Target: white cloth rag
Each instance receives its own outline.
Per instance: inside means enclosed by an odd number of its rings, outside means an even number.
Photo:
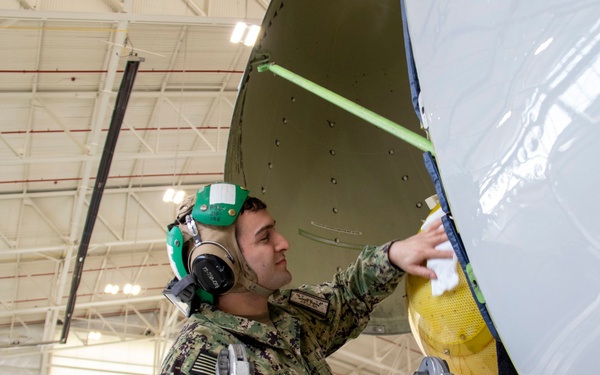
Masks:
[[[457,259],[456,254],[453,254],[453,259],[429,259],[427,262],[427,267],[435,272],[437,276],[437,279],[431,280],[432,296],[441,296],[445,291],[449,291],[453,289],[458,285],[459,279],[457,271]],[[445,213],[439,208],[430,214],[422,226],[421,229],[427,228],[433,221],[445,215]],[[454,253],[450,240],[436,246],[436,250],[451,251]]]

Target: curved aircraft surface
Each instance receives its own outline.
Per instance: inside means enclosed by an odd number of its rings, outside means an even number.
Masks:
[[[595,356],[600,348],[600,222],[597,216],[600,204],[596,188],[600,144],[600,3],[591,1],[460,2],[406,1],[406,13],[421,90],[422,103],[451,210],[498,333],[520,374],[572,374],[596,372]]]
[[[600,347],[600,240],[597,215],[600,199],[595,192],[597,162],[600,158],[600,47],[600,4],[592,1],[472,2],[405,1],[405,9],[415,66],[413,82],[420,99],[423,126],[428,127],[449,208],[495,329],[520,374],[592,373],[596,367],[594,355]],[[377,244],[414,234],[429,211],[424,200],[436,192],[423,162],[420,150],[272,73],[258,71],[257,66],[268,59],[424,136],[412,105],[399,1],[272,1],[263,22],[262,32],[242,81],[230,134],[225,178],[248,187],[252,194],[264,199],[293,247],[289,254],[295,284],[328,280],[337,267],[345,267],[363,244]],[[403,287],[375,313],[368,333],[399,333],[408,331]]]
[[[280,230],[292,244],[288,257],[294,285],[329,281],[338,267],[345,267],[355,259],[363,245],[381,243],[415,234],[429,211],[424,200],[436,192],[422,162],[422,152],[336,106],[269,72],[258,73],[257,66],[263,62],[267,52],[270,60],[380,114],[418,130],[420,125],[412,109],[403,42],[401,15],[398,1],[274,1],[267,11],[262,27],[262,34],[254,48],[255,60],[250,61],[242,81],[231,127],[225,174],[226,179],[243,185],[268,204]],[[374,313],[368,332],[382,334],[409,332],[403,286]]]

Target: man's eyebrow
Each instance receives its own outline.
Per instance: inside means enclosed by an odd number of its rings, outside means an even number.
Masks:
[[[255,237],[259,236],[262,232],[272,229],[275,225],[275,220],[274,222],[263,226],[256,231],[255,233]]]

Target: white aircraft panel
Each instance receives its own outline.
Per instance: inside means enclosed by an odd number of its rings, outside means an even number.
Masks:
[[[596,1],[525,1],[449,2],[408,0],[406,4],[408,21],[425,113],[450,206],[496,327],[520,374],[588,374],[597,372],[597,354],[600,348],[600,200],[597,193],[600,156],[600,3]]]

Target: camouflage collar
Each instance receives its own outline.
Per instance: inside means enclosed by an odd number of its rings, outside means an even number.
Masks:
[[[199,309],[192,317],[201,323],[205,322],[206,325],[213,325],[230,332],[236,336],[245,336],[261,342],[273,347],[286,349],[299,350],[299,344],[297,338],[302,336],[302,321],[277,306],[270,304],[271,318],[275,327],[255,321],[223,312],[214,306],[206,303],[202,303]]]

